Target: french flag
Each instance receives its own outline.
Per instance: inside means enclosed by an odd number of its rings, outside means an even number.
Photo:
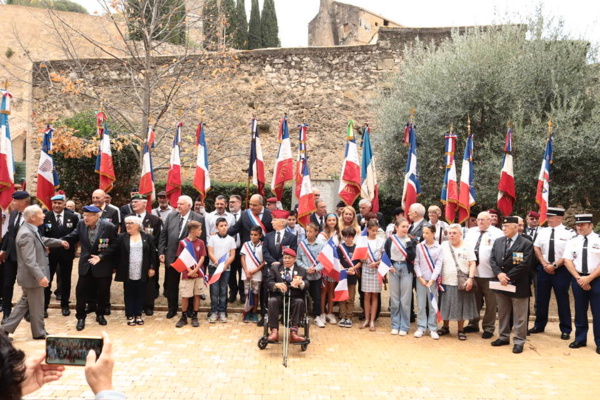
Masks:
[[[197,156],[195,173],[193,185],[203,198],[205,200],[207,191],[210,189],[211,185],[209,173],[209,167],[204,128],[205,124],[201,122],[198,124],[196,132]]]
[[[429,291],[429,297],[432,311],[433,310],[436,314],[438,324],[439,323],[443,320],[441,313],[439,309],[437,300],[430,286]]]
[[[317,257],[317,261],[319,261],[323,267],[324,274],[332,279],[336,281],[340,281],[340,273],[343,269],[341,265],[338,257],[337,246],[334,242],[333,238],[330,238],[325,245]]]
[[[99,188],[108,193],[112,190],[114,182],[116,181],[116,177],[112,157],[110,139],[106,115],[102,112],[96,113],[97,123],[97,130],[100,141],[100,146],[96,161],[95,172],[100,175],[99,182],[100,180]]]
[[[52,205],[50,200],[59,186],[58,174],[55,169],[52,156],[52,137],[54,130],[49,124],[44,133],[44,137],[40,154],[37,178],[37,198],[46,209],[50,210]]]
[[[469,218],[471,207],[477,204],[475,200],[476,196],[474,182],[473,153],[473,137],[471,133],[467,138],[462,165],[461,174],[460,189],[458,206],[459,208],[459,214],[458,223],[462,223]]]
[[[356,241],[356,247],[352,259],[355,260],[362,260],[368,258],[368,250],[369,252],[368,243],[367,229],[366,226],[358,237]]]
[[[303,160],[306,159],[306,148],[307,134],[309,127],[309,125],[305,123],[300,124],[302,125],[298,125],[299,130],[298,139],[299,142],[298,155],[295,168],[295,187],[294,192],[295,198],[299,200],[300,196],[303,170]]]
[[[169,168],[167,175],[166,188],[166,193],[170,204],[176,205],[178,199],[182,193],[181,159],[180,158],[181,128],[184,123],[178,122],[177,127],[172,146],[172,149],[170,157]]]
[[[455,221],[458,199],[458,189],[454,154],[455,154],[457,136],[451,131],[445,135],[445,165],[446,165],[444,181],[441,196],[441,201],[445,206],[445,218],[448,223],[452,223]]]
[[[147,207],[146,205],[147,212],[151,212],[153,199],[155,198],[155,188],[151,150],[154,146],[154,141],[155,137],[154,132],[150,126],[146,142],[144,146],[142,157],[143,164],[142,165],[142,173],[139,186],[139,193],[147,196]]]
[[[540,221],[540,225],[544,224],[547,219],[547,211],[549,200],[549,184],[551,165],[553,162],[553,139],[551,136],[547,138],[546,147],[537,185],[536,201],[539,206]]]
[[[345,269],[341,269],[339,277],[339,281],[336,286],[334,290],[334,296],[332,301],[339,302],[349,300],[350,296],[349,296],[347,276],[347,272]]]
[[[274,169],[271,187],[278,201],[282,201],[284,186],[287,181],[291,181],[294,177],[293,170],[294,165],[292,155],[287,116],[284,116],[280,122],[278,137],[279,143],[279,148]]]
[[[250,158],[248,172],[248,177],[251,178],[253,183],[258,189],[258,194],[264,196],[265,177],[263,156],[261,143],[260,140],[258,128],[258,120],[253,117],[251,123],[251,140]]]
[[[8,117],[11,112],[10,104],[12,96],[7,90],[1,89],[0,132],[0,207],[4,210],[8,208],[12,201],[12,195],[14,192],[14,170],[15,172],[14,159]]]
[[[381,261],[378,266],[378,278],[380,283],[381,283],[392,267],[392,262],[389,258],[385,252],[383,252],[381,259]]]
[[[181,252],[178,258],[170,265],[179,272],[187,271],[187,268],[191,268],[195,266],[197,262],[193,245],[193,243],[189,241],[181,241],[184,243],[184,247]]]
[[[375,161],[370,139],[370,128],[366,125],[363,129],[363,147],[361,171],[361,197],[370,200],[372,204],[372,212],[377,213],[379,209],[378,187],[376,174]]]
[[[513,130],[509,129],[506,135],[504,153],[500,179],[498,185],[498,197],[497,204],[498,208],[503,215],[508,216],[512,214],[514,204],[516,200],[516,195],[515,182],[513,170],[512,141]]]
[[[420,181],[417,172],[417,145],[415,128],[413,123],[407,123],[405,127],[405,135],[404,142],[408,147],[407,162],[405,170],[405,176],[402,199],[402,207],[408,211],[411,205],[417,202],[417,198],[421,192]]]
[[[225,268],[225,262],[228,258],[229,257],[229,253],[227,252],[218,260],[218,264],[216,269],[214,273],[210,278],[208,285],[211,285],[219,280],[221,275]]]
[[[314,196],[312,188],[308,164],[308,161],[305,157],[303,160],[302,177],[300,185],[300,194],[298,204],[298,222],[305,228],[310,222],[310,217],[311,213],[315,212],[316,208]]]
[[[346,205],[352,205],[361,192],[361,171],[359,163],[358,152],[357,146],[354,135],[354,121],[349,119],[347,130],[345,154],[340,179],[340,186],[338,194]]]

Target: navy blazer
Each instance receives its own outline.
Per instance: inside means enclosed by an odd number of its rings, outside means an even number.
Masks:
[[[250,240],[250,229],[255,225],[252,221],[248,215],[249,210],[243,210],[240,217],[235,224],[228,229],[228,235],[235,237],[236,233],[240,235],[240,240],[242,245],[246,242]],[[273,231],[272,224],[272,218],[270,210],[265,209],[264,207],[262,216],[261,221],[265,228],[266,232],[263,232],[263,237],[269,232]]]
[[[285,272],[284,273],[285,268],[282,263],[281,265],[270,267],[267,282],[267,288],[276,296],[281,296],[284,294],[279,289],[275,289],[275,283],[287,282],[284,280]],[[306,269],[302,268],[297,265],[291,266],[290,276],[300,276],[304,283],[303,289],[294,288],[290,286],[288,286],[290,290],[290,296],[293,298],[304,298],[304,294],[310,285],[306,275]]]
[[[277,251],[276,244],[276,231],[269,232],[265,237],[263,241],[263,258],[268,266],[270,268],[273,263],[278,262],[282,262],[283,253],[283,249],[287,247],[292,248],[295,252],[297,249],[297,237],[293,234],[286,230],[284,230],[284,234],[281,240],[279,251]]]
[[[76,242],[80,242],[81,248],[78,275],[87,275],[90,270],[92,271],[92,276],[98,278],[111,276],[113,272],[113,264],[111,258],[102,259],[98,264],[94,265],[90,264],[89,260],[92,255],[100,255],[102,251],[109,247],[117,237],[117,229],[115,225],[105,220],[99,219],[97,223],[97,233],[94,242],[90,243],[88,236],[88,228],[83,220],[79,221],[76,229],[61,239],[68,241],[70,245],[74,245]]]
[[[3,238],[2,242],[2,246],[1,250],[6,252],[6,260],[17,262],[16,241],[16,237],[20,227],[15,227],[16,220],[18,212],[17,210],[13,210],[9,216],[8,226],[7,231]],[[23,216],[21,216],[21,227],[25,222]]]
[[[170,266],[175,260],[179,242],[189,234],[185,226],[179,235],[179,225],[180,215],[178,211],[173,211],[168,215],[160,232],[158,249],[159,255],[165,255],[165,265]],[[187,221],[199,221],[203,229],[205,225],[205,219],[199,214],[191,210]],[[202,231],[201,238],[206,244],[206,233],[204,228]]]
[[[502,273],[506,273],[511,283],[516,286],[516,292],[512,293],[503,291],[501,293],[511,297],[520,298],[530,297],[530,288],[529,277],[531,266],[531,262],[533,255],[533,245],[531,241],[518,234],[509,251],[505,257],[505,247],[507,239],[506,237],[496,239],[493,245],[490,261],[491,267],[496,276]]]

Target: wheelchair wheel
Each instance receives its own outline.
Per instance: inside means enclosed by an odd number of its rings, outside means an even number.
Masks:
[[[267,347],[268,343],[267,337],[265,336],[264,336],[260,338],[257,344],[258,348],[262,350],[263,350]]]

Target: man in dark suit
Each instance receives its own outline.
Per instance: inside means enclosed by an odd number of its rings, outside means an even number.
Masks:
[[[78,224],[76,229],[61,239],[68,241],[72,247],[78,241],[81,247],[78,271],[79,276],[76,288],[76,313],[77,323],[76,328],[79,332],[85,328],[86,309],[86,303],[91,295],[97,295],[96,321],[101,325],[106,325],[105,313],[109,303],[111,282],[114,266],[110,256],[94,265],[89,262],[91,255],[99,255],[117,238],[117,230],[116,226],[100,217],[102,212],[100,208],[93,206],[84,206],[83,211],[83,218]]]
[[[316,211],[310,215],[310,222],[316,223],[319,228],[319,232],[323,231],[325,224],[327,213],[327,205],[325,201],[320,199],[315,201]]]
[[[22,214],[25,209],[30,203],[30,199],[29,194],[25,191],[15,191],[12,196],[13,199],[12,204],[13,210],[10,214],[8,222],[8,229],[3,238],[0,254],[0,264],[4,261],[3,274],[3,295],[2,300],[3,320],[7,319],[10,315],[12,308],[12,301],[17,274],[17,263],[16,240],[17,233],[24,222]]]
[[[366,215],[372,212],[372,202],[368,199],[361,199],[359,202],[359,214],[357,214],[357,220],[362,229],[365,227],[367,221],[365,218]],[[376,213],[379,224],[382,229],[385,229],[386,225],[385,224],[385,219],[381,211]]]
[[[169,214],[160,233],[158,250],[160,261],[165,264],[165,273],[164,288],[168,302],[168,309],[167,318],[172,318],[176,315],[178,310],[180,273],[174,269],[171,265],[176,259],[176,254],[179,242],[188,235],[187,223],[192,220],[200,222],[204,227],[205,223],[204,218],[192,210],[193,201],[190,197],[185,195],[178,198],[176,211]],[[203,230],[201,238],[206,244],[206,234]]]
[[[408,213],[408,217],[411,222],[408,233],[410,237],[416,239],[420,244],[424,239],[422,233],[424,225],[428,222],[424,218],[424,217],[426,211],[424,206],[419,203],[413,203],[409,208]]]
[[[493,246],[490,262],[493,272],[502,286],[511,285],[515,287],[515,292],[498,290],[496,292],[498,307],[499,329],[500,337],[491,344],[496,347],[510,344],[511,320],[511,313],[514,324],[515,333],[513,339],[513,353],[517,354],[522,352],[527,335],[527,321],[530,291],[529,276],[533,254],[533,245],[531,241],[518,234],[518,217],[504,217],[503,224],[504,237],[496,239]]]
[[[128,203],[123,205],[119,208],[119,209],[122,227],[122,231],[125,231],[124,222],[125,217],[134,214],[133,206],[132,201]],[[132,200],[135,195],[139,193],[139,189],[137,187],[133,187],[130,193],[130,199]]]
[[[260,195],[256,194],[250,197],[249,208],[241,213],[240,217],[235,224],[228,229],[228,235],[233,236],[239,234],[241,244],[242,244],[250,240],[250,229],[254,226],[261,226],[264,235],[272,230],[272,219],[271,212],[264,207],[264,198]]]
[[[305,269],[296,265],[296,251],[290,248],[286,248],[283,252],[283,265],[279,263],[271,267],[267,282],[267,286],[271,296],[268,301],[269,309],[269,327],[272,331],[268,337],[268,342],[278,342],[279,337],[278,333],[279,325],[279,311],[283,303],[283,293],[290,291],[290,315],[291,319],[290,328],[290,343],[297,343],[307,340],[303,337],[298,335],[298,328],[302,315],[306,312],[305,293],[309,285]]]
[[[62,313],[63,316],[69,316],[70,312],[69,308],[71,289],[71,279],[73,263],[75,256],[75,246],[71,246],[69,249],[59,248],[54,248],[50,249],[49,256],[50,275],[49,277],[50,283],[45,291],[45,315],[47,315],[47,311],[50,301],[52,282],[57,270],[60,275],[60,297]],[[52,210],[45,213],[44,224],[40,227],[43,232],[43,236],[50,238],[60,238],[69,234],[78,226],[79,218],[70,210],[65,208],[66,203],[64,194],[59,194],[51,197],[52,205]]]
[[[92,201],[93,205],[101,210],[101,214],[100,219],[104,220],[111,223],[117,227],[120,225],[120,220],[119,211],[115,206],[114,208],[107,205],[105,201],[106,197],[106,192],[101,189],[96,189],[92,194]]]

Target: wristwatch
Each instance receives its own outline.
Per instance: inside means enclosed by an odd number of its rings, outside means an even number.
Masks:
[[[553,264],[555,271],[558,267],[558,266],[555,261],[554,263],[553,261],[552,266]]]

